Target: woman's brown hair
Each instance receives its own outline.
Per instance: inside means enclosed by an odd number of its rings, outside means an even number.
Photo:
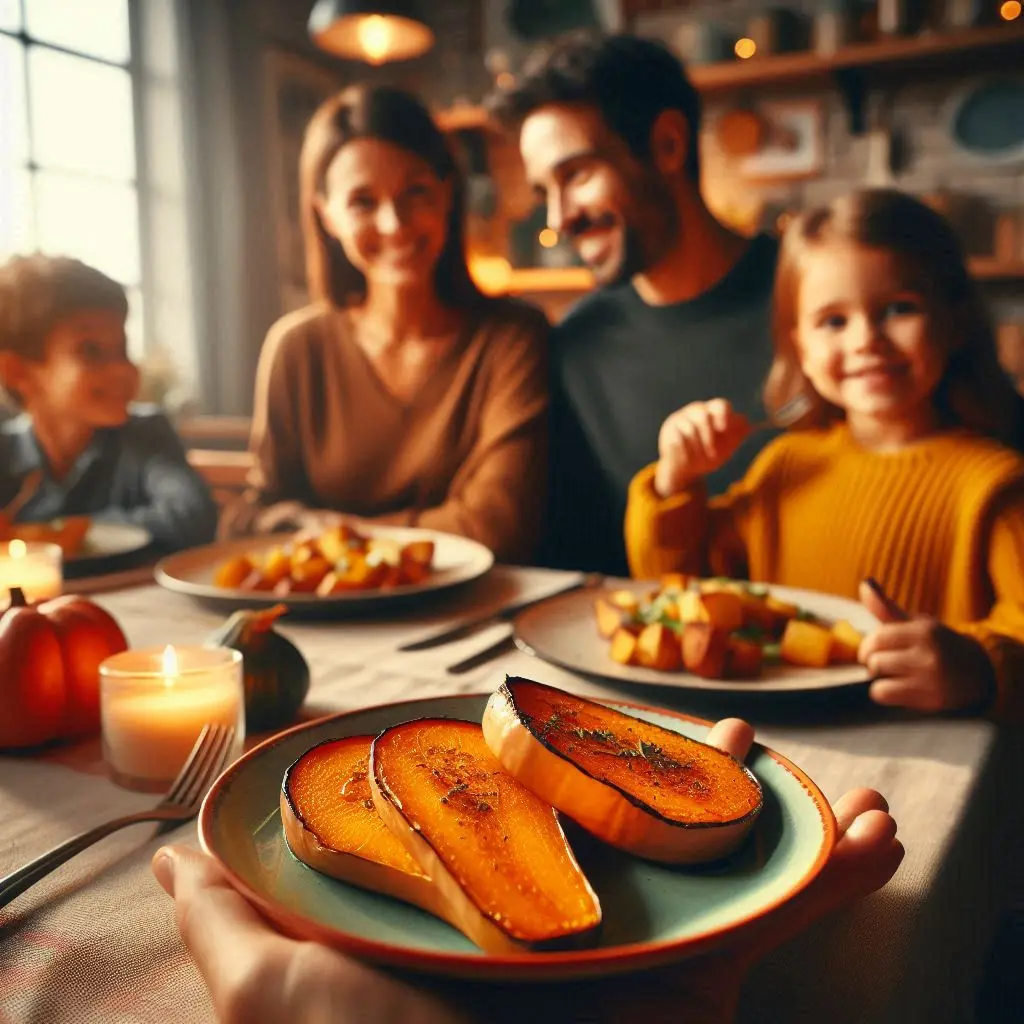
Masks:
[[[820,242],[841,241],[891,251],[908,261],[924,278],[933,297],[946,306],[958,327],[957,340],[936,393],[936,405],[945,424],[965,427],[1024,451],[1024,399],[1018,394],[999,363],[993,331],[979,293],[969,273],[955,232],[944,218],[916,198],[893,189],[858,190],[796,217],[784,231],[776,274],[773,303],[774,362],[765,389],[765,406],[773,412],[801,392],[812,400],[812,408],[798,426],[820,427],[843,418],[843,411],[820,398],[802,372],[795,343],[798,296],[803,260]]]
[[[306,129],[299,166],[301,215],[305,246],[307,282],[312,299],[327,301],[339,309],[360,303],[366,296],[366,279],[348,259],[339,241],[324,228],[315,200],[324,197],[326,172],[340,149],[351,140],[365,138],[378,140],[400,147],[424,160],[441,181],[451,182],[452,201],[448,220],[446,241],[435,268],[435,285],[439,299],[451,306],[468,306],[483,298],[469,275],[464,244],[464,184],[445,137],[426,109],[413,95],[392,87],[356,85],[326,100],[317,110]]]

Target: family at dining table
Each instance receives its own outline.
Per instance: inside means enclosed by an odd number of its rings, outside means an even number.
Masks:
[[[480,294],[466,267],[462,178],[443,134],[418,99],[390,87],[355,86],[325,102],[308,127],[299,166],[310,306],[282,318],[267,335],[257,373],[251,441],[254,464],[248,493],[220,512],[220,535],[318,527],[342,515],[458,533],[482,541],[502,560],[647,577],[670,571],[735,576],[858,597],[881,622],[860,649],[876,702],[928,711],[966,711],[1019,719],[1024,707],[1024,403],[999,367],[991,328],[951,227],[925,204],[893,190],[860,190],[798,215],[781,238],[738,236],[710,213],[700,191],[701,100],[676,58],[660,44],[627,36],[561,39],[538,50],[493,104],[494,119],[518,135],[526,175],[547,208],[548,222],[592,270],[598,286],[555,327],[527,303]],[[163,416],[130,405],[137,378],[125,352],[123,290],[76,262],[35,256],[16,259],[0,272],[0,382],[22,410],[0,433],[0,503],[15,498],[32,470],[41,477],[18,515],[41,518],[83,512],[141,523],[169,548],[208,542],[218,528],[212,501]],[[363,999],[361,1020],[458,1020],[467,1007],[271,932],[207,860],[173,849],[156,855],[155,871],[177,903],[179,923],[218,1004],[243,1021],[246,1000],[260,1000],[263,1020],[340,1020],[353,999]],[[727,959],[677,971],[674,983],[725,1018],[746,966],[781,938],[888,880],[902,855],[888,809],[878,794],[856,790],[835,804],[844,834],[827,875],[781,918],[778,933]],[[752,737],[722,722],[721,742],[742,757]]]

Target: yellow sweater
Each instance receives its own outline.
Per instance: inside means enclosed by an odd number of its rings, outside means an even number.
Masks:
[[[639,472],[630,487],[625,530],[630,569],[635,578],[652,578],[669,571],[724,575],[815,590],[856,598],[860,580],[872,575],[901,606],[913,613],[931,615],[983,642],[995,666],[998,688],[996,711],[1001,717],[1024,718],[1024,457],[962,429],[937,435],[900,451],[881,453],[859,448],[843,424],[828,430],[792,432],[765,447],[742,481],[708,502],[702,485],[662,500],[653,488],[654,465]]]

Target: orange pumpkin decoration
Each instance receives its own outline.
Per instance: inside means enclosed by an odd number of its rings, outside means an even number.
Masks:
[[[99,690],[99,665],[109,656],[127,649],[127,642],[117,622],[104,609],[81,597],[67,596],[29,606],[19,588],[12,589],[10,607],[0,615],[0,717],[0,748],[32,747],[55,739],[79,737],[100,731]]]

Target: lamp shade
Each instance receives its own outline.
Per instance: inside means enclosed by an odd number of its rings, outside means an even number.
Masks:
[[[308,30],[315,44],[325,51],[344,58],[359,60],[376,65],[418,56],[429,50],[434,42],[433,32],[425,23],[414,0],[318,0],[310,14]]]

